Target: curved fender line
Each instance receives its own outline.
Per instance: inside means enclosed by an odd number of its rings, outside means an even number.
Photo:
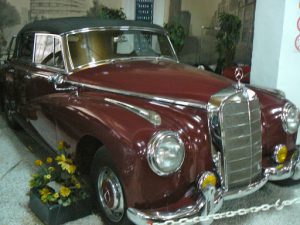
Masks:
[[[128,110],[136,114],[152,123],[153,125],[157,126],[161,125],[161,116],[157,113],[151,110],[147,110],[130,104],[123,102],[115,100],[108,98],[104,98],[105,101],[115,105],[119,106]]]

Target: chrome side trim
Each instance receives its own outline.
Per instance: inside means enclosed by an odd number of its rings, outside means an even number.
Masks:
[[[128,110],[138,115],[146,120],[150,122],[154,125],[157,126],[161,125],[161,118],[159,114],[151,110],[147,110],[130,104],[123,102],[115,100],[108,98],[104,98],[105,101],[123,108]]]
[[[126,95],[124,96],[136,97],[145,99],[157,102],[163,102],[161,103],[171,104],[189,107],[197,108],[205,110],[207,109],[207,104],[201,102],[188,99],[171,98],[163,96],[157,96],[149,94],[134,92],[116,89],[98,86],[97,85],[85,84],[73,81],[66,80],[63,82],[69,84],[83,88],[91,89],[93,90],[107,92],[117,94]]]

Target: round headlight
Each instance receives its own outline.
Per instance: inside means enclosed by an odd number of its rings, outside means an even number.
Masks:
[[[178,171],[181,167],[185,157],[184,145],[178,134],[176,132],[168,131],[163,131],[154,135],[150,141],[148,145],[148,152],[147,157],[150,168],[157,174],[161,176],[165,176]]]
[[[296,106],[289,102],[288,102],[283,106],[282,121],[283,127],[286,132],[291,134],[296,133],[299,127],[299,111]]]

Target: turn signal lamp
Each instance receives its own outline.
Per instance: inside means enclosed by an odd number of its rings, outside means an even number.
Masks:
[[[275,145],[274,155],[273,157],[276,162],[282,164],[280,163],[284,163],[287,157],[288,152],[288,148],[284,145],[277,145],[276,147]]]
[[[216,187],[217,181],[217,179],[214,173],[210,172],[206,172],[200,177],[199,181],[198,186],[199,189],[204,190],[209,186],[211,186]]]

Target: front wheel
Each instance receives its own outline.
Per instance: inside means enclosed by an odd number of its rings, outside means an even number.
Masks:
[[[97,198],[98,207],[104,221],[105,225],[126,225],[130,224],[126,214],[126,210],[127,208],[124,194],[122,185],[118,176],[115,168],[111,160],[105,147],[101,147],[97,152],[94,158],[92,166],[92,171],[94,186],[95,193]]]

